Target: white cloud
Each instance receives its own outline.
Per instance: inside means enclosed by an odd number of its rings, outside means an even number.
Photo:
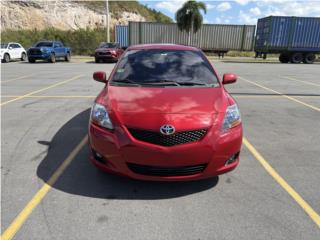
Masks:
[[[223,12],[223,11],[227,11],[227,10],[231,9],[231,4],[228,2],[224,2],[220,3],[217,7],[217,10]]]
[[[255,8],[250,8],[249,11],[252,15],[257,16],[261,15],[261,10],[257,7],[253,7]]]
[[[255,25],[257,22],[257,18],[252,16],[252,15],[242,11],[243,10],[240,10],[239,15],[239,22],[242,24],[251,24]]]
[[[236,0],[234,1],[241,5],[246,5],[251,1],[249,0]]]
[[[206,4],[207,10],[210,10],[215,8],[215,5],[210,4]]]
[[[174,13],[180,8],[181,8],[183,4],[186,1],[182,0],[173,0],[169,1],[165,1],[159,2],[155,5],[156,7],[156,8],[168,10],[169,12]]]
[[[222,23],[222,19],[220,17],[216,17],[215,20],[214,24],[215,23],[218,24]]]

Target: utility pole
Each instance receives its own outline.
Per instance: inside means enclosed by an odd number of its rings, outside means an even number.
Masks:
[[[110,1],[106,0],[106,19],[105,23],[106,22],[107,38],[107,42],[110,42],[110,36],[109,21],[109,4],[108,2]]]

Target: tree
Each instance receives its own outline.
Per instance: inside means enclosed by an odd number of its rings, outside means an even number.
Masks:
[[[178,27],[181,31],[185,31],[188,32],[188,45],[192,44],[191,43],[191,32],[196,33],[201,27],[203,22],[203,18],[201,13],[200,10],[202,10],[206,15],[206,4],[202,2],[197,2],[193,0],[192,0],[185,2],[183,6],[176,12],[175,18],[177,22]]]

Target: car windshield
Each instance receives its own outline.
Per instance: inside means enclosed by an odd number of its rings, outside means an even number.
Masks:
[[[52,47],[53,43],[54,42],[39,42],[34,46],[37,47]]]
[[[1,47],[1,49],[6,49],[8,45],[9,44],[3,44],[2,42]]]
[[[213,86],[220,85],[213,69],[208,61],[201,52],[188,50],[174,50],[152,49],[150,50],[131,50],[126,53],[119,63],[111,82],[116,82],[144,84],[152,84],[150,83],[161,85],[166,83],[177,86],[182,85],[207,85],[205,86],[212,85]]]
[[[104,43],[100,44],[99,48],[116,48],[116,44],[114,43]]]

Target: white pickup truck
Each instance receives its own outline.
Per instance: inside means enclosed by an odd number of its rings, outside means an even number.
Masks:
[[[27,57],[26,50],[18,43],[11,42],[7,43],[1,43],[1,52],[0,50],[1,61],[4,63],[10,62],[8,61],[15,59],[20,59],[21,61],[25,61]]]

